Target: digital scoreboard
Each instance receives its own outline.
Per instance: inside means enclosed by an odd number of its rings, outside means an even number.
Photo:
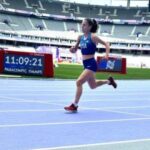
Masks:
[[[126,74],[126,59],[124,58],[118,58],[110,57],[107,59],[106,59],[102,57],[97,57],[97,60],[98,72],[112,72],[117,73]]]
[[[53,63],[52,54],[43,54],[35,53],[21,52],[7,51],[1,50],[0,53],[0,72],[3,73],[15,74],[30,75],[35,75],[39,76],[52,77],[54,76],[53,67]]]

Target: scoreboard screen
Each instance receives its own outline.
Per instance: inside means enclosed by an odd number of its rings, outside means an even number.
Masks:
[[[0,51],[0,58],[2,59],[1,63],[2,67],[0,67],[1,68],[0,72],[3,73],[17,74],[30,75],[35,75],[42,76],[53,77],[53,66],[52,55],[50,54],[43,54],[31,53],[23,52],[5,51]]]
[[[33,56],[23,55],[25,56],[20,55],[8,54],[4,54],[4,73],[10,73],[8,72],[20,74],[37,75],[41,75],[43,74],[44,64],[44,57],[40,56]]]
[[[97,57],[97,61],[98,71],[101,72],[112,72],[117,73],[126,74],[126,59],[124,58],[116,58],[110,57],[107,59],[102,58],[104,57]]]

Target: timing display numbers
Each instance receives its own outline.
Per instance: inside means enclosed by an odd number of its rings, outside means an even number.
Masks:
[[[7,54],[8,53],[4,54],[4,72],[9,73],[7,72],[15,73],[24,74],[41,75],[43,74],[44,62],[44,57],[40,56],[21,55]]]
[[[31,58],[33,57],[30,58],[26,56],[22,57],[24,56],[19,56],[19,57],[8,55],[9,56],[5,56],[5,64],[9,64],[16,65],[17,64],[18,65],[33,66],[37,66],[41,67],[42,65],[42,58],[36,58],[38,57]]]

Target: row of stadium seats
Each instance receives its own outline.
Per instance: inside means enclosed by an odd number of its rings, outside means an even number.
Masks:
[[[30,17],[26,17],[14,15],[9,15],[0,13],[0,30],[6,31],[7,30],[17,31],[28,30],[43,30],[62,31],[68,31],[72,30],[76,32],[81,32],[81,27],[80,23],[74,22],[70,22],[54,20],[41,19]],[[100,35],[111,37],[127,39],[132,39],[134,40],[138,38],[138,39],[146,41],[150,41],[150,27],[145,25],[113,25],[103,24],[99,24],[99,28],[98,33]]]
[[[67,3],[55,1],[51,1],[45,0],[46,1],[38,0],[1,0],[0,6],[4,8],[11,8],[16,9],[29,11],[43,13],[59,15],[63,15],[68,16],[73,15],[77,17],[87,17],[102,18],[106,18],[108,17],[112,19],[131,19],[140,20],[144,17],[145,20],[149,20],[150,19],[150,15],[145,16],[143,12],[147,12],[147,8],[141,8],[135,7],[137,8],[131,8],[117,7],[99,6],[91,5],[87,4],[87,5],[72,3]]]

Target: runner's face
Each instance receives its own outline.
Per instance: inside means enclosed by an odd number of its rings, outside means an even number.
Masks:
[[[83,20],[81,26],[83,34],[84,33],[89,33],[91,29],[91,27],[88,23],[87,20]]]

